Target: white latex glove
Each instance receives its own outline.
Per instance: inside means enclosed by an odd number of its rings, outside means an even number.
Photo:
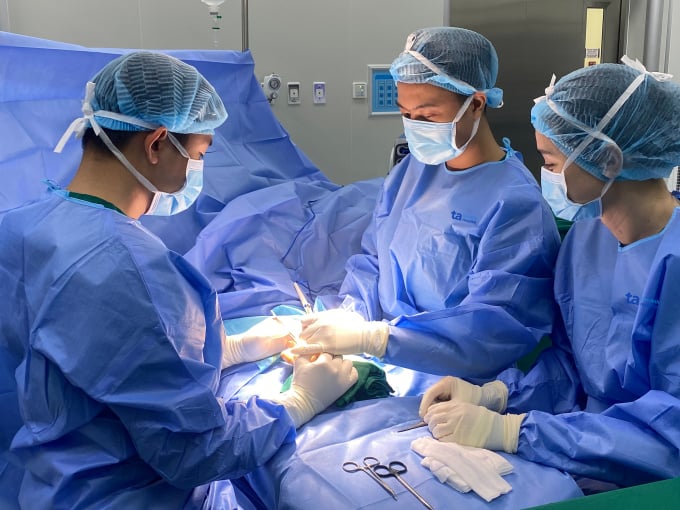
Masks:
[[[467,492],[472,490],[488,502],[513,489],[500,475],[512,472],[512,465],[500,456],[487,450],[468,447],[452,443],[443,443],[429,437],[420,437],[412,442],[411,447],[415,452],[424,457],[421,463],[424,467],[430,469],[440,482],[448,484],[460,492]]]
[[[325,352],[336,354],[357,354],[364,353],[383,358],[386,349],[389,333],[388,323],[376,321],[366,321],[359,313],[338,309],[334,309],[303,317],[300,338],[308,344],[290,349],[291,354],[304,355]]]
[[[421,400],[419,411],[419,415],[423,417],[432,403],[456,400],[482,406],[493,411],[503,413],[507,407],[508,390],[507,386],[501,381],[493,381],[480,386],[467,382],[462,379],[455,377],[448,376],[441,379],[430,387],[424,394]]]
[[[317,414],[325,409],[347,391],[358,380],[358,374],[351,360],[344,360],[340,357],[334,357],[330,354],[321,354],[314,362],[305,357],[298,357],[295,361],[292,381],[290,389],[272,399],[282,404],[286,408],[292,419],[297,429]]]
[[[294,337],[301,329],[299,320],[280,316],[266,318],[243,333],[227,336],[223,341],[222,369],[240,363],[260,360],[279,353],[294,344]]]
[[[520,425],[526,414],[517,415],[513,414],[502,415],[486,408],[468,403],[451,400],[451,401],[433,404],[423,418],[435,438],[445,442],[453,442],[461,444],[494,450],[501,450],[511,453],[516,453],[518,444]]]

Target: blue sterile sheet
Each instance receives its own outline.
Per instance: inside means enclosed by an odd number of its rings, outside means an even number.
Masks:
[[[297,148],[274,115],[255,76],[252,56],[249,52],[182,50],[167,52],[197,67],[218,90],[230,116],[217,131],[205,163],[205,188],[194,205],[182,214],[167,218],[142,218],[141,222],[202,271],[217,289],[227,331],[241,331],[276,309],[279,314],[302,313],[291,281],[299,282],[311,298],[337,292],[344,275],[344,261],[360,249],[361,236],[370,219],[382,178],[340,186],[332,182]],[[507,477],[514,491],[488,504],[473,494],[462,495],[433,478],[410,449],[410,441],[428,429],[397,433],[399,427],[417,420],[418,395],[439,378],[373,361],[383,367],[395,394],[388,398],[357,402],[343,409],[331,408],[300,428],[296,444],[286,446],[271,461],[238,483],[247,483],[269,508],[418,508],[419,504],[406,490],[392,482],[399,499],[395,502],[363,473],[347,474],[340,467],[345,460],[360,460],[368,454],[383,460],[400,460],[408,465],[407,480],[436,508],[522,508],[582,495],[569,475],[506,455],[516,470]],[[0,169],[0,218],[9,210],[40,197],[46,191],[45,178],[66,186],[76,171],[81,155],[80,142],[71,140],[60,155],[52,150],[71,121],[80,116],[85,83],[109,61],[129,49],[95,49],[0,32]],[[221,396],[238,399],[279,389],[292,370],[278,356],[257,363],[241,364],[222,373]],[[210,494],[219,500],[219,490]]]
[[[440,482],[425,468],[420,465],[421,457],[411,450],[410,443],[416,438],[430,433],[426,427],[403,432],[397,431],[418,421],[419,396],[393,396],[385,398],[356,402],[344,408],[331,407],[299,429],[295,444],[286,445],[265,465],[244,477],[268,508],[295,509],[306,510],[310,508],[340,509],[395,508],[411,509],[421,507],[416,499],[394,479],[385,480],[397,493],[397,502],[364,473],[345,473],[341,466],[346,460],[360,463],[365,456],[373,456],[384,462],[398,460],[406,464],[408,471],[403,477],[436,509],[462,508],[469,509],[519,509],[583,496],[573,479],[564,472],[527,461],[514,455],[499,453],[513,465],[514,472],[503,477],[512,487],[512,491],[488,503],[472,492],[463,494]],[[267,393],[280,386],[290,373],[290,367],[278,359],[263,371],[255,374],[233,398],[239,398],[262,392]],[[399,389],[394,394],[419,392],[421,382],[426,382],[427,376],[411,379],[411,374],[387,367],[388,382]]]

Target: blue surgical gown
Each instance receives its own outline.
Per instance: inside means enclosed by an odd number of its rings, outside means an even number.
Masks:
[[[537,182],[512,149],[507,146],[504,160],[482,164],[463,171],[449,171],[445,165],[425,165],[409,155],[392,170],[385,181],[370,224],[362,239],[362,253],[350,258],[346,266],[347,274],[340,291],[343,307],[352,308],[371,320],[387,320],[391,324],[385,362],[425,372],[473,378],[492,378],[534,348],[543,336],[551,331],[555,309],[552,299],[553,271],[560,241],[552,214],[543,199]]]
[[[17,362],[14,372],[21,428],[12,432],[3,417],[0,439],[15,432],[9,452],[12,462],[26,469],[19,497],[24,508],[98,508],[165,509],[201,507],[203,500],[193,489],[214,480],[237,477],[267,461],[283,444],[294,440],[294,425],[282,406],[254,397],[247,401],[224,401],[217,396],[224,331],[215,293],[202,275],[136,221],[103,206],[68,198],[58,189],[40,200],[6,214],[0,226],[0,288],[4,289],[0,309],[0,350]]]
[[[661,233],[623,247],[599,219],[576,222],[565,239],[556,265],[555,292],[569,342],[567,349],[573,357],[570,367],[566,357],[551,352],[547,360],[542,358],[525,379],[510,371],[499,376],[510,388],[508,411],[542,410],[529,412],[520,429],[518,454],[526,458],[579,475],[615,483],[622,486],[680,476],[680,321],[678,317],[678,301],[680,293],[680,208],[676,208],[670,221]],[[549,393],[554,398],[553,409],[545,408]],[[584,402],[578,398],[579,392],[585,396]]]

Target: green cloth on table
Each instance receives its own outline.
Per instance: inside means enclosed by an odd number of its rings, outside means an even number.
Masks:
[[[334,404],[338,407],[344,407],[356,401],[388,397],[387,396],[394,391],[387,381],[384,370],[371,362],[353,361],[353,364],[358,373],[358,381],[344,393]],[[281,391],[285,391],[289,389],[292,381],[292,375],[290,375],[283,384]]]

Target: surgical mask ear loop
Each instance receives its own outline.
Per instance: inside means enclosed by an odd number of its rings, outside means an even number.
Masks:
[[[470,135],[467,141],[459,148],[455,140],[456,128],[457,124],[468,109],[473,99],[473,95],[470,95],[464,102],[456,115],[451,123],[452,125],[452,146],[462,153],[470,142],[473,139],[477,132],[480,120],[481,119],[475,119]]]

